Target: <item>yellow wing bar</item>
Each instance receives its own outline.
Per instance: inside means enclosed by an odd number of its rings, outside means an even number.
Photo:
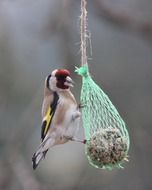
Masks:
[[[44,134],[45,136],[47,132],[50,124],[50,122],[52,118],[52,113],[51,108],[50,106],[45,117],[46,125],[44,130]]]

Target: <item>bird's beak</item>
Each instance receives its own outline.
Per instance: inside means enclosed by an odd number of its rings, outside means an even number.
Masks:
[[[67,75],[66,80],[64,84],[70,87],[73,87],[74,81],[68,76]]]

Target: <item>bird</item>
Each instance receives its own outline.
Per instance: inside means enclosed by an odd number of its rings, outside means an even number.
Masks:
[[[49,149],[50,148],[54,146],[54,145],[63,144],[71,140],[72,141],[76,141],[80,142],[85,143],[85,141],[74,138],[72,134],[68,135],[70,130],[72,131],[76,129],[76,127],[79,123],[81,114],[80,109],[81,106],[77,102],[75,98],[70,89],[70,87],[73,87],[74,83],[71,77],[70,76],[70,71],[66,69],[55,69],[46,77],[44,87],[44,97],[42,107],[42,117],[41,138],[41,142],[37,150],[33,155],[32,160],[33,169],[35,170],[39,164],[40,161],[45,158],[46,155]]]

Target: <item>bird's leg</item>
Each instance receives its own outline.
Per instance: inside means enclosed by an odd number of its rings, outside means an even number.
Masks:
[[[86,142],[86,139],[83,140],[72,137],[70,140],[72,141],[79,142],[85,144],[86,144],[87,140]]]
[[[78,142],[85,144],[86,144],[87,140],[85,138],[84,140],[78,139],[74,137],[70,136],[64,136],[64,138],[66,138],[68,140]]]

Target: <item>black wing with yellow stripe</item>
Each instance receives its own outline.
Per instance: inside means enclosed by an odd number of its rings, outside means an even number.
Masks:
[[[42,125],[41,132],[41,136],[42,142],[45,137],[50,127],[52,120],[53,117],[55,113],[59,98],[58,94],[55,92],[54,93],[54,97],[53,101],[49,107],[45,117],[44,118]]]

